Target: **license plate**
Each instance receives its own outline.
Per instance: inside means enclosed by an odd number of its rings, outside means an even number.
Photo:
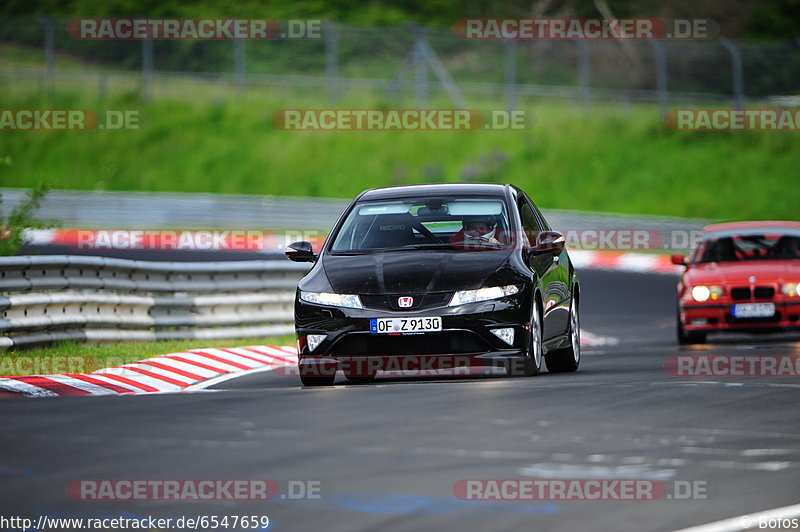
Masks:
[[[737,304],[732,306],[732,315],[737,318],[747,318],[770,317],[775,315],[775,307],[774,303],[744,303],[742,304]]]
[[[372,333],[381,334],[427,332],[442,331],[442,326],[441,317],[410,317],[406,318],[374,318],[370,319],[370,329]]]

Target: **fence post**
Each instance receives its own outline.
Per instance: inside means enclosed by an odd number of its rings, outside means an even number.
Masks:
[[[506,107],[509,112],[516,108],[516,92],[517,56],[517,41],[512,39],[503,40],[505,49],[504,62],[504,79],[505,91]]]
[[[660,113],[662,117],[666,114],[668,105],[668,90],[667,67],[667,55],[666,48],[662,42],[657,40],[647,40],[653,46],[655,54],[656,72],[656,80],[659,108],[660,106]]]
[[[577,40],[578,54],[578,75],[580,96],[582,100],[587,101],[591,99],[591,93],[590,78],[591,74],[590,69],[590,51],[588,42],[585,40]]]
[[[339,95],[339,82],[338,53],[338,36],[334,24],[326,20],[324,24],[325,46],[325,61],[327,94],[328,100],[332,102],[337,100]]]
[[[743,70],[741,49],[727,38],[720,38],[721,45],[728,51],[731,56],[732,71],[733,91],[735,98],[735,102],[736,108],[740,110],[744,108],[744,89]]]
[[[413,52],[413,61],[415,76],[415,92],[416,104],[418,108],[426,108],[428,104],[427,50],[425,46],[421,28],[416,25],[412,25],[412,30],[415,36],[415,42]]]
[[[153,76],[153,39],[144,39],[142,42],[142,93],[143,100],[149,100],[151,93],[151,88]]]
[[[233,41],[234,43],[234,54],[235,72],[236,88],[237,92],[241,92],[243,89],[245,81],[246,60],[245,41],[242,39],[237,39]]]
[[[52,20],[45,16],[41,15],[37,15],[36,19],[42,27],[44,34],[44,42],[46,61],[46,73],[45,77],[46,81],[46,87],[49,92],[52,92],[54,84],[54,28]]]

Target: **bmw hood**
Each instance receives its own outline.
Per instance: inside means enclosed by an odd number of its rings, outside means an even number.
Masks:
[[[491,275],[507,264],[511,250],[468,252],[444,252],[428,250],[417,252],[382,252],[359,255],[326,255],[323,260],[324,270],[333,290],[338,293],[361,294],[402,294],[442,292],[481,288]]]

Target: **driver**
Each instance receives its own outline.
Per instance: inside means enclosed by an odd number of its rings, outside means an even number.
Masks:
[[[496,237],[496,222],[492,216],[472,216],[462,220],[462,229],[453,235],[450,240],[450,244],[480,244],[485,243],[500,244],[500,242]]]

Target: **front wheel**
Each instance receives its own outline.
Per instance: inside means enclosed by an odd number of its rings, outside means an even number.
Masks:
[[[517,359],[507,361],[506,366],[506,371],[509,376],[516,377],[524,377],[535,376],[540,373],[542,364],[542,336],[541,317],[538,309],[538,305],[534,305],[531,319],[530,330],[530,339],[525,358],[521,360]]]
[[[676,332],[677,340],[679,345],[687,345],[706,344],[706,335],[704,332],[688,331],[683,327],[683,325],[680,314],[680,310],[679,309],[676,317],[677,323]]]
[[[566,348],[552,351],[547,354],[545,358],[547,368],[550,373],[575,372],[579,367],[581,354],[580,341],[580,325],[578,307],[578,299],[574,295],[570,309],[569,333],[570,341],[570,345]]]

